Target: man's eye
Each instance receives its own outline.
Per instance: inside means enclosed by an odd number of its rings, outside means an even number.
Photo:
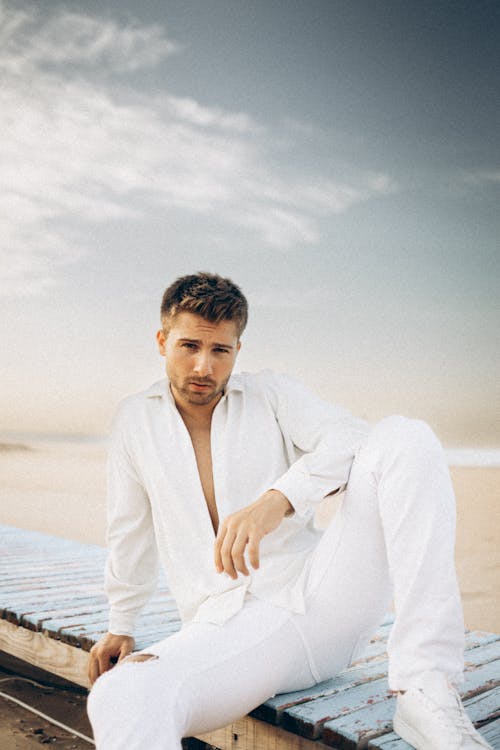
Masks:
[[[229,353],[229,350],[221,347],[217,347],[215,350],[216,352],[221,353]]]
[[[193,343],[188,342],[184,342],[182,345],[183,348],[194,349],[196,348],[196,345]]]

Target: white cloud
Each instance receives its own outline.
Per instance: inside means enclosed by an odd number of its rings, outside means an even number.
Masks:
[[[19,72],[43,64],[55,65],[80,63],[103,66],[110,70],[125,72],[155,65],[169,55],[179,50],[179,45],[165,37],[163,29],[159,25],[119,27],[114,21],[90,17],[81,13],[61,11],[44,21],[36,10],[26,11],[10,10],[4,4],[0,4],[1,42],[0,63],[11,70]]]
[[[494,183],[492,184],[500,183],[500,169],[493,169],[489,170],[479,170],[465,174],[465,181],[470,184],[475,185],[489,184]]]
[[[0,96],[2,119],[0,143],[0,192],[4,197],[0,212],[0,235],[2,239],[1,276],[11,293],[44,291],[57,281],[61,267],[85,253],[85,239],[79,228],[85,223],[127,218],[139,220],[159,208],[216,216],[228,225],[254,232],[269,246],[281,250],[319,240],[318,217],[338,214],[373,195],[386,193],[392,186],[385,175],[358,175],[355,181],[334,181],[323,178],[285,180],[266,164],[264,128],[245,113],[204,106],[191,98],[141,92],[113,85],[104,77],[97,83],[84,74],[97,65],[119,72],[157,63],[177,48],[158,26],[120,26],[115,22],[62,11],[44,19],[34,11],[14,11],[0,4],[0,67],[4,73]],[[77,64],[78,73],[70,72],[68,63]]]
[[[222,129],[242,133],[260,133],[264,129],[245,113],[230,113],[218,108],[211,108],[201,105],[191,98],[183,98],[168,96],[168,102],[169,108],[174,116],[198,126],[205,127],[215,126]]]

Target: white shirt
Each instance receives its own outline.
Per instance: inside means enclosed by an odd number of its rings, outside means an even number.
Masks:
[[[368,425],[337,406],[330,405],[290,378],[267,371],[233,374],[212,415],[211,443],[215,497],[220,520],[249,504],[270,488],[280,490],[292,504],[296,513],[284,518],[279,527],[260,542],[260,569],[235,580],[215,571],[213,558],[214,532],[202,488],[190,436],[178,411],[166,379],[122,401],[112,430],[108,466],[108,558],[104,582],[110,603],[110,633],[132,634],[137,614],[155,589],[158,566],[161,561],[183,622],[195,620],[222,624],[241,608],[247,591],[262,599],[298,612],[304,612],[304,588],[308,561],[321,533],[313,525],[314,504],[347,482],[353,458],[366,437]]]

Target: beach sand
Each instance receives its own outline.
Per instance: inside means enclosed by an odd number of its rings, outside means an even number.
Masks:
[[[105,544],[105,525],[106,445],[98,443],[48,443],[38,443],[16,450],[13,444],[0,443],[0,522],[20,527],[49,533],[87,543]]]
[[[457,570],[464,607],[466,626],[471,629],[482,629],[500,633],[500,471],[500,467],[451,467],[451,473],[457,499],[457,533],[456,554]]]
[[[105,520],[105,446],[101,444],[84,444],[40,443],[30,448],[0,448],[0,523],[37,530],[88,543],[104,544]],[[500,525],[498,521],[500,500],[500,467],[451,467],[451,474],[457,497],[457,568],[463,600],[466,625],[471,629],[481,629],[500,633]],[[0,698],[0,747],[4,750],[25,750],[38,744],[56,741],[58,747],[79,750],[90,745],[51,725]],[[51,692],[21,681],[0,669],[0,680],[10,678],[0,688],[43,710],[86,734],[90,732],[85,714],[85,696],[61,690]],[[322,513],[323,520],[333,513],[338,500],[333,498],[326,501]]]

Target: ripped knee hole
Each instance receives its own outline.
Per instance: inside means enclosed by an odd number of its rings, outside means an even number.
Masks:
[[[131,654],[126,657],[119,662],[121,664],[129,662],[143,662],[151,660],[155,660],[159,658],[157,655],[143,653],[140,654]]]

